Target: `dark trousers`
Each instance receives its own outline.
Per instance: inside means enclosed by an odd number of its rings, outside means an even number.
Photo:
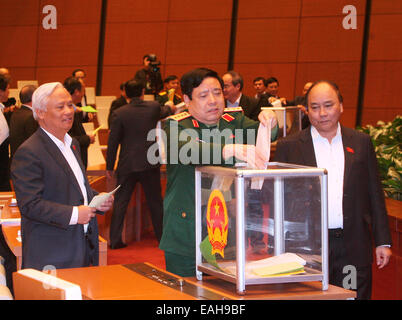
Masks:
[[[7,141],[8,143],[8,139],[0,145],[0,191],[2,192],[11,191],[10,178],[10,164],[8,152],[8,146],[9,144],[5,142]]]
[[[113,246],[122,241],[122,232],[125,214],[133,192],[137,183],[140,182],[145,194],[147,204],[150,211],[153,227],[157,240],[160,241],[162,233],[163,219],[163,202],[161,193],[160,172],[160,167],[143,171],[130,173],[130,174],[117,176],[117,185],[121,185],[120,189],[115,193],[114,207],[111,221],[110,234],[110,244]]]
[[[353,266],[348,257],[346,251],[346,244],[344,240],[342,230],[338,232],[329,231],[329,283],[336,286],[343,287],[346,282],[346,289],[350,289],[356,291],[358,300],[367,300],[371,299],[372,281],[372,274],[371,265],[360,267]],[[352,282],[348,281],[348,277],[352,274],[349,269],[355,267],[356,269],[356,289],[347,287]]]

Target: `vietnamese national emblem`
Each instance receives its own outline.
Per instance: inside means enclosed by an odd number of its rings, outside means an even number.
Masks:
[[[209,242],[210,242],[212,246],[212,250],[211,254],[219,253],[224,259],[224,249],[227,245],[228,229],[228,215],[226,206],[225,201],[223,195],[220,190],[216,189],[211,192],[208,202],[207,213],[207,226]]]

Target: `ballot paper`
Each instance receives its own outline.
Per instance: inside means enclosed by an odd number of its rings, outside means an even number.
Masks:
[[[306,264],[306,260],[305,260],[296,254],[288,252],[267,258],[253,261],[246,263],[245,268],[246,278],[251,279],[256,279],[260,277],[273,276],[282,276],[305,272],[304,271],[304,267]],[[219,263],[220,268],[222,268],[226,273],[236,275],[236,261],[231,261],[229,262],[223,262]]]
[[[287,275],[302,273],[304,272],[304,268],[303,265],[298,262],[294,261],[290,262],[288,262],[275,265],[267,266],[256,268],[252,270],[257,276],[264,277],[272,276]]]
[[[89,207],[93,207],[95,208],[100,206],[104,202],[119,189],[121,185],[115,188],[115,189],[108,193],[102,193],[93,197],[89,205]]]
[[[280,99],[277,99],[271,103],[273,107],[282,107],[282,104]]]
[[[256,144],[256,148],[259,153],[264,156],[266,162],[264,170],[265,169],[267,168],[270,156],[271,134],[271,127],[272,119],[269,119],[269,120],[266,127],[264,124],[260,123],[258,131],[257,139]],[[264,180],[264,178],[252,178],[251,187],[251,189],[254,189],[261,190]]]
[[[217,176],[216,175],[213,179],[211,186],[211,190],[219,189],[221,192],[229,191],[234,179],[233,177]]]
[[[94,107],[87,105],[89,106],[85,106],[81,107],[81,110],[85,112],[94,113],[98,112],[99,111],[93,108]]]

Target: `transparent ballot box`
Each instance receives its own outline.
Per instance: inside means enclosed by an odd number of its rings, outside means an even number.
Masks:
[[[237,294],[245,294],[246,285],[315,281],[321,281],[323,291],[328,289],[328,242],[327,219],[327,173],[325,169],[301,166],[275,162],[270,162],[266,170],[254,170],[243,167],[226,167],[212,166],[198,167],[195,174],[196,200],[196,267],[197,279],[201,280],[204,273],[236,284]]]
[[[265,109],[274,111],[277,117],[278,123],[279,128],[278,137],[284,137],[288,135],[302,130],[302,112],[300,108],[296,106],[288,106],[286,107],[262,107],[261,110]]]

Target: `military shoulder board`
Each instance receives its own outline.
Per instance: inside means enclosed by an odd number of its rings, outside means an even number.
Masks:
[[[240,107],[232,107],[226,108],[225,107],[224,112],[243,112],[243,111],[242,107],[238,106]]]
[[[184,120],[185,119],[191,116],[191,114],[187,112],[182,112],[177,114],[167,117],[169,118],[167,119],[172,119],[178,121]]]
[[[228,122],[230,122],[234,120],[235,118],[231,115],[227,113],[226,113],[222,115],[222,118]]]

